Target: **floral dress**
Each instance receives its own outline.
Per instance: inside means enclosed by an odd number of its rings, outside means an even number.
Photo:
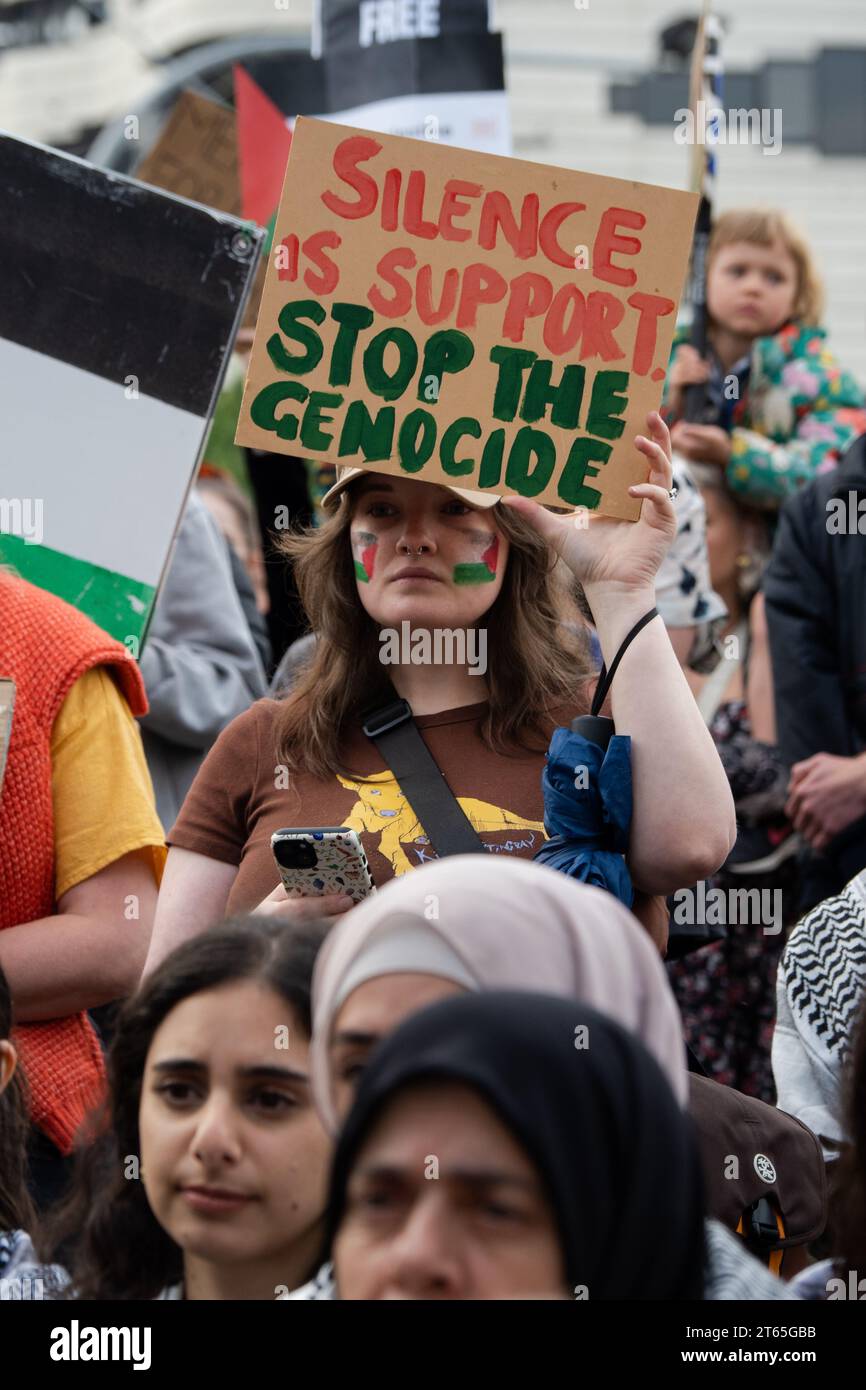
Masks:
[[[735,922],[728,912],[725,937],[667,964],[668,975],[684,1019],[686,1041],[709,1076],[768,1103],[776,1102],[770,1055],[775,1016],[775,982],[778,962],[785,944],[784,928],[774,935],[764,933],[764,922]],[[729,781],[737,812],[738,840],[727,862],[707,887],[729,890],[758,888],[762,904],[780,906],[782,929],[796,916],[796,862],[791,827],[784,815],[788,774],[776,747],[753,739],[745,703],[741,700],[722,703],[709,726]],[[764,898],[765,893],[780,893],[781,898]]]
[[[750,354],[726,376],[711,352],[711,377],[708,386],[709,409],[703,423],[716,423],[730,432],[732,451],[725,478],[730,489],[744,504],[776,510],[787,496],[817,475],[834,468],[847,447],[866,430],[866,397],[854,378],[838,364],[826,346],[826,332],[821,328],[791,322],[773,336],[754,340]],[[688,329],[677,330],[672,352],[688,340]],[[663,412],[670,423],[673,418],[663,403]]]

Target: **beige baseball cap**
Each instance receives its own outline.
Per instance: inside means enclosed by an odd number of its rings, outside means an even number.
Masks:
[[[355,479],[376,470],[347,466],[336,468],[337,477],[335,482],[322,498],[322,506],[330,506],[338,502],[339,497]],[[499,495],[465,489],[445,484],[441,484],[462,501],[474,507],[487,508],[494,506],[501,500]]]

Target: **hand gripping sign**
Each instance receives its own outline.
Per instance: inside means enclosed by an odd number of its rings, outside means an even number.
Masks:
[[[253,447],[491,492],[523,495],[564,508],[583,506],[617,518],[637,519],[641,501],[628,497],[628,486],[647,477],[647,464],[631,442],[660,400],[697,204],[696,195],[298,118],[290,155],[236,440]]]

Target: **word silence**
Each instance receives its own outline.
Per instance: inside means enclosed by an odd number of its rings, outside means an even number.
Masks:
[[[529,496],[562,507],[580,506],[634,520],[641,504],[628,496],[628,486],[647,477],[647,464],[632,442],[660,400],[697,203],[696,195],[360,131],[300,117],[296,126],[237,433],[238,443],[445,483],[457,478],[472,489]],[[575,244],[584,252],[576,267]]]

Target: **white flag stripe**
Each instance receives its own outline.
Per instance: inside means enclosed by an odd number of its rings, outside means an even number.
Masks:
[[[140,385],[138,399],[128,399],[124,386],[0,338],[0,415],[4,422],[3,459],[0,495],[8,499],[43,498],[41,544],[155,587],[159,581],[171,539],[171,519],[179,515],[207,422],[198,416],[145,395]]]

